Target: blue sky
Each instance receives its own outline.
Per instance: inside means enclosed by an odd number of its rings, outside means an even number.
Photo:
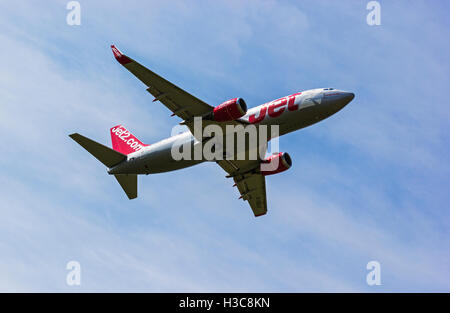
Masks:
[[[288,292],[309,291],[450,291],[449,133],[450,112],[447,99],[450,71],[448,1],[381,1],[381,26],[366,25],[366,1],[167,1],[81,1],[81,26],[66,25],[66,1],[21,2],[1,1],[0,6],[0,100],[0,132],[5,135],[1,146],[0,291],[261,291]],[[115,61],[109,47],[113,43],[126,53],[174,83],[214,106],[233,97],[243,97],[251,107],[304,89],[330,87],[353,91],[357,97],[342,111],[320,123],[281,138],[279,147],[293,157],[293,167],[287,172],[267,178],[269,214],[256,220],[220,167],[210,163],[176,172],[139,177],[139,198],[129,202],[115,180],[107,175],[103,166],[66,136],[75,131],[109,145],[109,127],[122,123],[145,143],[151,143],[167,137],[177,121],[161,103],[154,103],[142,84]],[[74,259],[81,264],[81,286],[66,285],[66,263]],[[382,286],[366,285],[366,264],[373,260],[380,261]]]

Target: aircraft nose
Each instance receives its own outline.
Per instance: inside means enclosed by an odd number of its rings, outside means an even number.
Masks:
[[[343,95],[343,100],[346,101],[348,102],[346,103],[348,103],[354,99],[355,95],[354,93],[350,92],[344,92]]]
[[[331,92],[324,94],[324,99],[323,103],[328,109],[334,113],[346,106],[346,105],[354,99],[355,95],[354,93],[350,92],[343,91],[340,91],[336,92]]]
[[[346,92],[342,91],[335,99],[335,104],[341,107],[345,106],[354,99],[355,95],[354,93],[350,92]]]

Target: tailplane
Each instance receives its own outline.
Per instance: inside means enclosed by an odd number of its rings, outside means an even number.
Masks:
[[[130,200],[133,199],[137,197],[137,175],[135,174],[116,174],[115,177],[124,191],[127,195]]]
[[[127,155],[131,153],[136,152],[149,145],[143,143],[129,132],[123,125],[118,125],[110,129],[112,144],[114,150]]]
[[[110,168],[125,160],[127,158],[125,154],[119,152],[103,145],[92,140],[77,133],[75,133],[68,136],[70,137],[79,144],[107,167]]]
[[[120,152],[115,149],[114,150],[92,140],[77,133],[68,135],[75,141],[106,166],[109,168],[111,168],[127,159],[126,155]],[[124,191],[127,195],[129,199],[133,199],[137,197],[137,174],[116,174],[115,177]]]

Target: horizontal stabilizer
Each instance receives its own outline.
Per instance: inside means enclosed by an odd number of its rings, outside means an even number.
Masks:
[[[107,167],[110,168],[126,159],[128,157],[121,153],[101,144],[94,141],[77,133],[75,133],[68,136],[70,137],[79,144]]]
[[[116,174],[115,177],[127,195],[130,200],[133,199],[137,197],[137,175],[135,174]]]

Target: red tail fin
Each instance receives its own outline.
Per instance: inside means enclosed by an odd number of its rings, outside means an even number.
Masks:
[[[140,150],[144,147],[149,145],[144,144],[131,134],[123,125],[118,125],[110,129],[112,144],[113,149],[124,154],[129,154]]]

